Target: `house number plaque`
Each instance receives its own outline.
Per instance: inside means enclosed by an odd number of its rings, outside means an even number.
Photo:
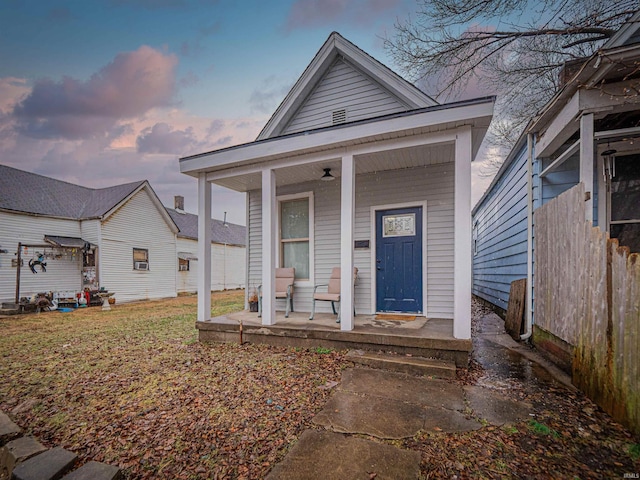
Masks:
[[[411,236],[415,235],[415,215],[413,212],[412,214],[383,216],[383,237]]]

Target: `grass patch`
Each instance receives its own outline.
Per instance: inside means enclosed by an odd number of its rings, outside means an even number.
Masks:
[[[329,354],[333,352],[333,349],[324,347],[317,347],[314,349],[315,353],[326,355],[324,354]]]
[[[629,445],[627,450],[629,454],[633,460],[639,460],[640,458],[640,444],[636,443],[634,444]]]
[[[545,436],[550,435],[554,437],[554,438],[558,438],[559,436],[558,432],[552,429],[546,425],[535,420],[531,419],[528,423],[529,429],[536,434]]]

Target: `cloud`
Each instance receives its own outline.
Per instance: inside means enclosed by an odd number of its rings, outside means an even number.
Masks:
[[[261,86],[255,89],[251,94],[249,101],[250,108],[252,112],[257,112],[267,114],[273,112],[289,91],[291,87],[291,82],[286,82],[272,75],[263,80]]]
[[[121,119],[133,118],[142,115],[153,108],[170,105],[176,90],[175,70],[177,62],[176,56],[166,54],[147,46],[142,46],[136,51],[117,54],[113,61],[96,73],[86,82],[67,77],[58,82],[48,79],[38,81],[29,95],[16,105],[13,114],[17,121],[17,128],[21,133],[34,138],[57,138],[78,139],[97,134],[102,134]]]
[[[137,139],[137,152],[142,153],[185,155],[194,151],[203,145],[195,139],[193,128],[189,127],[184,130],[175,130],[169,125],[165,123],[156,123],[153,127],[144,129]]]
[[[402,0],[294,0],[285,23],[284,27],[287,32],[302,28],[323,26],[341,22],[360,25],[370,25],[384,13],[396,8],[401,4]]]
[[[13,77],[0,78],[0,114],[10,114],[14,109],[16,104],[31,91],[31,87],[27,83],[26,79]]]

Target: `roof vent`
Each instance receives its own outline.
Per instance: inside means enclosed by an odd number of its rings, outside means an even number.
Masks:
[[[334,125],[341,124],[346,122],[346,109],[341,109],[332,112],[332,124]]]

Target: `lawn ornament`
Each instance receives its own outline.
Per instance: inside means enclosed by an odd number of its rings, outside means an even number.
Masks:
[[[34,274],[38,273],[35,267],[38,265],[40,266],[41,272],[46,272],[46,267],[47,263],[43,260],[45,260],[44,254],[38,253],[37,259],[31,259],[29,262],[29,266],[33,274]]]

